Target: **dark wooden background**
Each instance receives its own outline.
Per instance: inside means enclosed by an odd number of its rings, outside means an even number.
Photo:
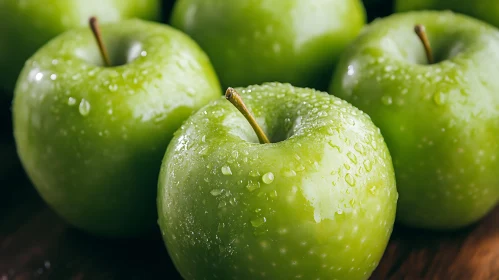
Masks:
[[[4,103],[0,111],[1,134],[0,141],[0,236],[0,280],[55,279],[68,279],[75,280],[90,279],[94,280],[107,279],[176,279],[180,278],[172,264],[158,233],[147,238],[132,240],[112,240],[96,238],[71,228],[46,206],[32,186],[23,171],[17,158],[11,131],[10,109]],[[383,258],[371,279],[446,279],[480,280],[499,279],[499,208],[497,208],[477,224],[457,232],[443,233],[426,232],[396,226]]]

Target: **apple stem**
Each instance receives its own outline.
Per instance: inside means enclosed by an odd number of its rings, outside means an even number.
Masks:
[[[434,62],[433,58],[432,51],[429,40],[427,36],[426,31],[424,26],[420,24],[417,24],[414,28],[414,30],[417,35],[421,41],[424,47],[426,54],[427,59],[429,64],[433,64]]]
[[[111,66],[111,62],[106,48],[104,44],[103,43],[101,32],[99,27],[97,18],[92,16],[89,20],[89,24],[92,31],[97,42],[102,58],[104,62],[107,67]]]
[[[250,112],[244,103],[241,97],[234,88],[229,87],[226,91],[225,95],[226,99],[232,103],[243,115],[248,121],[254,130],[259,139],[261,144],[266,144],[270,143],[269,139],[261,128],[256,121],[254,117]]]

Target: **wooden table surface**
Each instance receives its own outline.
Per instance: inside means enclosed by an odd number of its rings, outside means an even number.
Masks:
[[[4,107],[0,111],[1,128],[0,141],[1,170],[0,177],[0,280],[55,279],[68,279],[75,280],[90,279],[94,280],[107,279],[180,279],[170,260],[160,237],[159,231],[151,237],[138,240],[109,240],[96,238],[71,228],[46,206],[32,186],[23,171],[17,159],[12,139],[9,115],[9,110]],[[425,232],[396,226],[382,260],[370,279],[450,279],[479,280],[499,279],[499,206],[477,224],[458,232],[446,233]]]

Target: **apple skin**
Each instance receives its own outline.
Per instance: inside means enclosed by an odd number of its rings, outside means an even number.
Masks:
[[[392,155],[400,198],[398,204],[397,221],[410,226],[438,230],[451,230],[466,226],[480,219],[496,205],[499,197],[499,169],[497,136],[499,131],[499,81],[496,76],[499,71],[499,32],[494,27],[469,17],[449,12],[432,11],[396,14],[372,23],[342,56],[330,87],[330,93],[348,101],[371,116],[374,123],[380,128]],[[416,23],[425,25],[437,64],[428,65],[423,46],[413,30]]]
[[[59,214],[76,227],[97,235],[110,236],[131,236],[138,235],[155,227],[157,214],[155,206],[157,180],[162,158],[173,133],[191,113],[222,94],[219,82],[207,56],[193,40],[179,31],[162,24],[133,19],[117,23],[101,25],[102,35],[113,61],[126,64],[112,67],[103,67],[98,47],[89,28],[74,29],[56,37],[38,51],[27,63],[21,74],[15,92],[13,106],[13,121],[16,144],[23,166],[43,199]]]
[[[405,12],[415,10],[451,10],[455,12],[464,14],[486,22],[499,28],[499,1],[495,0],[479,0],[465,1],[447,0],[395,0],[395,12]]]
[[[88,25],[88,21],[91,16],[96,16],[101,23],[114,22],[130,18],[140,18],[146,20],[160,20],[160,0],[70,0],[30,1],[0,0],[0,87],[7,89],[10,94],[14,89],[18,76],[26,60],[38,50],[44,44],[57,35],[67,30],[77,27]]]
[[[295,279],[367,279],[379,262],[390,237],[395,217],[397,194],[391,158],[378,128],[373,125],[369,117],[349,104],[326,93],[292,86],[288,84],[268,83],[244,88],[237,88],[244,101],[273,143],[261,145],[247,120],[224,98],[210,103],[191,116],[176,133],[166,152],[161,169],[158,186],[158,207],[159,223],[167,249],[177,269],[185,279]]]
[[[228,87],[245,86],[267,82],[287,82],[296,86],[309,87],[326,90],[333,70],[333,66],[342,51],[357,35],[365,24],[366,16],[361,0],[317,0],[313,1],[293,0],[262,1],[250,0],[231,1],[211,0],[178,0],[175,4],[171,21],[173,26],[187,33],[200,44],[212,61],[224,88]]]

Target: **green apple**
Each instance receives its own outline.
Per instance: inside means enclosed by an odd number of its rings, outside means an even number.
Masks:
[[[404,12],[414,10],[450,10],[470,16],[482,20],[498,27],[499,27],[499,1],[495,0],[470,0],[472,1],[464,0],[395,0],[395,10],[398,12]]]
[[[105,66],[90,28],[79,28],[68,31],[56,37],[43,47],[28,61],[19,78],[14,96],[13,109],[14,134],[18,151],[24,168],[44,200],[59,214],[74,226],[97,235],[110,236],[131,236],[140,234],[156,226],[157,214],[155,204],[157,180],[162,158],[173,133],[190,114],[210,101],[221,96],[222,91],[209,59],[196,43],[186,35],[166,25],[135,19],[102,25],[102,36],[112,62],[112,67]]]
[[[326,90],[335,62],[348,43],[356,37],[365,23],[366,19],[364,8],[360,0],[317,0],[313,1],[293,0],[260,1],[250,0],[229,1],[213,0],[178,0],[175,5],[172,17],[172,25],[187,33],[199,43],[212,60],[223,87],[245,86],[267,82],[287,82],[296,86],[309,87]]]
[[[177,269],[185,279],[367,279],[377,265],[385,249],[391,233],[395,217],[397,194],[391,157],[381,134],[368,116],[346,102],[323,92],[276,83],[267,83],[237,89],[271,143],[260,145],[257,135],[243,116],[225,99],[213,101],[193,114],[176,133],[167,149],[160,172],[158,187],[158,207],[159,223],[167,249]]]
[[[96,16],[103,22],[114,22],[129,18],[139,18],[149,20],[159,20],[160,14],[160,0],[69,0],[31,1],[7,0],[0,0],[0,86],[12,91],[19,74],[26,60],[32,55],[44,44],[52,38],[66,30],[87,24],[89,17]]]
[[[330,93],[348,101],[368,114],[380,129],[392,154],[400,199],[398,205],[397,220],[409,226],[446,230],[459,228],[477,221],[496,205],[499,197],[499,159],[499,145],[497,141],[499,129],[499,80],[496,76],[499,71],[499,31],[493,27],[476,19],[446,11],[424,11],[396,14],[372,23],[342,56],[330,87]],[[435,61],[429,65],[422,42],[414,32],[415,24],[424,24]]]

